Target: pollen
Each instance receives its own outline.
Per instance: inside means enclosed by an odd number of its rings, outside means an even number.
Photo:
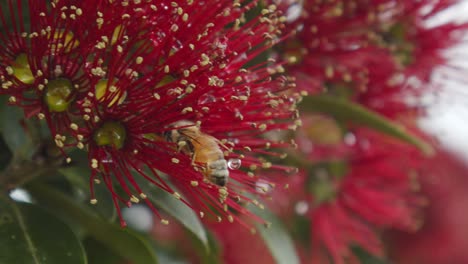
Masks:
[[[8,66],[4,69],[6,69],[8,75],[13,75],[14,71],[12,67]]]
[[[193,112],[193,108],[191,107],[187,107],[182,110],[182,114],[186,114],[190,112]]]
[[[140,200],[135,196],[132,195],[130,199],[131,201],[131,202],[135,203],[139,203]]]
[[[70,126],[71,129],[76,131],[77,129],[78,131],[78,125],[74,123],[71,123]]]
[[[96,159],[92,159],[91,162],[91,167],[95,169],[98,168],[98,160]]]
[[[12,85],[13,87],[13,82],[9,81],[5,82],[2,83],[2,88],[6,90],[10,88]]]

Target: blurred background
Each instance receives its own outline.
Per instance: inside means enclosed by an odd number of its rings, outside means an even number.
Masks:
[[[466,121],[468,117],[468,100],[467,81],[466,76],[450,75],[450,70],[438,69],[435,74],[439,79],[444,88],[440,98],[435,102],[432,103],[429,109],[429,116],[421,119],[420,124],[422,128],[436,136],[440,141],[442,146],[455,153],[463,159],[468,161],[468,140],[465,139],[468,134],[468,125]],[[452,20],[459,21],[468,21],[468,1],[463,1],[459,4],[451,8],[438,16],[432,23],[441,23]],[[468,47],[467,45],[461,45],[448,52],[452,58],[452,61],[461,68],[466,67],[466,62]]]

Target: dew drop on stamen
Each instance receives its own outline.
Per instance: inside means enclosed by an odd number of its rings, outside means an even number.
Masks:
[[[235,170],[240,168],[241,166],[241,160],[236,158],[232,159],[229,159],[227,163],[228,167],[232,170]]]
[[[255,185],[256,189],[257,192],[261,194],[265,194],[269,193],[272,189],[272,184],[264,180],[261,179],[257,181]]]
[[[216,97],[210,94],[205,94],[203,95],[199,98],[198,103],[203,105],[204,104],[215,103],[217,101]]]

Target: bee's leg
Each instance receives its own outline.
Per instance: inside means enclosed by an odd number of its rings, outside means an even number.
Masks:
[[[187,141],[183,140],[179,141],[178,140],[177,147],[177,152],[181,152],[183,149],[183,148],[187,146]]]
[[[231,148],[230,148],[223,143],[219,140],[217,139],[215,139],[216,143],[223,148],[228,151],[231,152]]]
[[[195,162],[196,158],[196,152],[192,152],[193,154],[192,155],[192,159],[191,164],[192,166],[196,166]]]

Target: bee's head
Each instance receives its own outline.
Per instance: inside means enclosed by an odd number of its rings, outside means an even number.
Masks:
[[[174,139],[173,134],[173,130],[167,130],[169,131],[165,131],[163,134],[165,141],[170,142],[175,142]]]
[[[227,178],[215,177],[213,177],[213,183],[214,183],[219,186],[224,187],[227,183]]]
[[[193,122],[185,120],[175,122],[168,128],[173,128],[170,130],[168,130],[163,133],[163,135],[166,141],[176,143],[180,141],[188,141],[189,138],[192,138],[198,134],[199,134],[199,129]]]

